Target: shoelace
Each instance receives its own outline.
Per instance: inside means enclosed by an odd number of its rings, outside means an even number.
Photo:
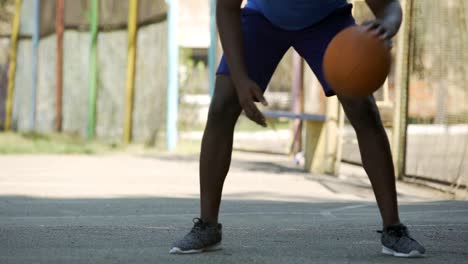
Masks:
[[[205,222],[200,218],[196,218],[198,217],[194,218],[193,217],[192,223],[193,221],[194,225],[191,232],[194,231],[199,231],[204,230],[208,228],[209,229],[213,228],[214,229],[218,228],[219,224],[216,225],[212,224],[214,225]]]
[[[190,231],[187,235],[188,236],[194,236],[198,239],[200,239],[200,231],[202,231],[205,227],[203,220],[199,218],[193,218],[192,223],[193,221],[194,225]]]
[[[406,237],[410,239],[411,240],[415,241],[410,235],[408,229],[403,225],[398,225],[396,226],[392,226],[388,228],[387,228],[386,232],[390,235],[394,235],[399,238]],[[381,234],[385,231],[383,230],[376,230],[376,232]]]
[[[190,232],[190,233],[194,233],[194,232],[203,230],[206,226],[206,225],[203,221],[202,219],[198,218],[193,218],[193,220],[192,220],[194,224],[194,225],[191,231]]]

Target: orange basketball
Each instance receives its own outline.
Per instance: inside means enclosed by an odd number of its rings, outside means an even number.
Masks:
[[[370,95],[382,86],[390,70],[391,64],[391,55],[389,50],[385,45],[384,41],[366,30],[363,26],[352,26],[342,31],[336,35],[327,48],[324,56],[323,65],[324,76],[326,80],[337,94],[350,97],[360,97]]]

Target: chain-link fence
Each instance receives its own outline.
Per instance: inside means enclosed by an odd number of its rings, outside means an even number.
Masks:
[[[405,10],[409,16],[409,51],[408,102],[406,138],[405,176],[457,186],[468,185],[468,90],[466,85],[468,76],[468,21],[466,17],[468,8],[468,1],[462,0],[441,1],[437,0],[408,0]],[[383,120],[386,125],[389,138],[392,139],[392,119],[395,112],[395,88],[395,76],[392,71],[389,77],[388,86],[382,88],[374,95],[378,101]],[[355,133],[346,120],[343,131],[343,146],[342,161],[361,164]],[[369,12],[363,1],[355,1],[355,15],[358,21],[370,16]],[[398,66],[394,64],[393,69]]]
[[[395,71],[396,65],[394,62],[388,79],[381,89],[378,90],[373,94],[377,102],[382,119],[387,131],[389,138],[392,138],[392,127],[395,97]],[[348,119],[344,116],[344,124],[341,128],[342,145],[338,147],[342,149],[341,159],[346,162],[360,165],[362,164],[356,135]],[[357,23],[360,24],[367,20],[373,19],[373,15],[371,11],[364,0],[356,0],[352,2],[354,6],[353,11],[353,15],[355,18]],[[392,52],[395,58],[395,48]],[[340,112],[343,116],[344,112]]]
[[[408,118],[406,160],[406,175],[420,177],[431,180],[441,181],[456,185],[468,185],[468,90],[466,85],[468,80],[468,22],[467,17],[468,1],[463,0],[440,1],[436,0],[417,0],[412,2],[410,28],[410,53]]]

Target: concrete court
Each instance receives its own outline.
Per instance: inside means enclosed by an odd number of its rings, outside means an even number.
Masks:
[[[398,183],[402,219],[410,228],[414,237],[423,242],[429,252],[426,258],[408,260],[380,255],[379,235],[374,231],[380,228],[380,219],[368,181],[362,174],[362,169],[346,168],[340,177],[306,174],[294,166],[288,156],[253,154],[235,152],[233,165],[225,186],[225,194],[220,221],[224,224],[223,250],[200,255],[176,256],[168,254],[170,244],[189,230],[192,218],[198,215],[198,157],[193,155],[149,155],[127,154],[95,156],[0,156],[0,263],[259,263],[468,263],[468,203],[464,201],[453,201],[450,196],[426,188]]]

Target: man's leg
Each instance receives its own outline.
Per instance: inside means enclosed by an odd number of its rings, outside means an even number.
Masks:
[[[241,111],[235,87],[230,76],[230,71],[226,60],[223,55],[218,68],[214,96],[213,96],[203,137],[200,158],[200,199],[201,213],[200,218],[195,218],[192,230],[181,239],[175,242],[169,252],[174,253],[192,253],[210,250],[222,241],[222,226],[218,222],[218,217],[224,180],[229,170],[231,159],[234,128]],[[243,9],[241,18],[245,61],[249,78],[253,81],[262,89],[266,89],[268,83],[280,60],[291,45],[291,32],[282,31],[275,27],[259,12],[249,9]]]
[[[394,170],[390,147],[386,132],[381,121],[379,112],[373,97],[361,98],[347,98],[339,96],[338,97],[348,118],[355,130],[357,135],[363,166],[371,182],[377,202],[382,218],[384,227],[400,223],[398,209]]]
[[[367,173],[372,185],[382,218],[384,227],[382,231],[381,242],[383,247],[381,253],[401,257],[419,257],[424,255],[425,249],[421,244],[411,237],[406,226],[400,223],[398,211],[397,196],[393,164],[389,142],[380,118],[379,112],[373,97],[361,98],[346,98],[338,96],[343,106],[344,110],[356,132],[364,168]]]
[[[170,253],[175,254],[198,253],[219,248],[222,238],[222,226],[218,222],[218,216],[223,186],[224,181],[229,169],[231,159],[234,127],[241,111],[233,83],[229,75],[217,75],[214,95],[211,102],[207,122],[202,141],[200,160],[200,180],[201,214],[200,218],[193,218],[194,225],[191,231],[182,238],[173,243]]]
[[[200,187],[201,209],[201,219],[207,223],[217,223],[223,185],[226,176],[229,170],[231,159],[234,128],[237,120],[241,112],[241,110],[231,77],[227,75],[217,75],[214,95],[210,106],[207,123],[205,129],[202,141],[200,159]]]

